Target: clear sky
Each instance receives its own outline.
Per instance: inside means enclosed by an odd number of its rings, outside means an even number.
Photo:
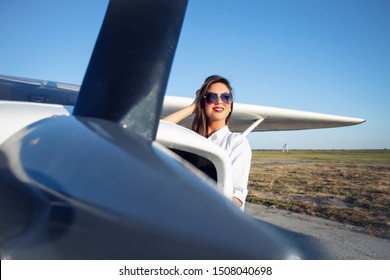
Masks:
[[[362,118],[367,120],[365,124],[341,128],[295,131],[255,133],[248,136],[253,149],[281,149],[285,142],[292,149],[379,149],[390,148],[390,1],[386,0],[208,0],[190,0],[169,81],[167,94],[179,96],[192,97],[207,75],[219,74],[227,77],[232,82],[236,102],[301,110]],[[0,0],[0,74],[50,80],[77,84],[81,84],[107,5],[107,0],[37,0],[33,1],[19,0]]]

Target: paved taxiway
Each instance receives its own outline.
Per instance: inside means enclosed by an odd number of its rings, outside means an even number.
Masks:
[[[265,206],[248,203],[246,203],[245,212],[256,219],[261,224],[271,227],[290,242],[301,251],[301,258],[306,259],[347,260],[390,260],[390,240],[386,239],[378,238],[358,232],[357,228],[324,219],[277,209],[272,209]]]

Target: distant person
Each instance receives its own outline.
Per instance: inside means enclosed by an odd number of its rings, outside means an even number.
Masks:
[[[284,144],[283,147],[283,152],[288,152],[288,148],[287,144]]]
[[[191,129],[218,145],[225,150],[229,157],[232,165],[232,178],[234,191],[232,201],[243,210],[248,191],[247,187],[252,153],[251,148],[247,139],[239,133],[231,133],[227,125],[232,113],[233,107],[233,93],[229,82],[226,78],[216,75],[206,78],[201,88],[197,91],[195,101],[191,104],[178,111],[166,116],[163,120],[173,123],[177,123],[193,114],[195,114]]]

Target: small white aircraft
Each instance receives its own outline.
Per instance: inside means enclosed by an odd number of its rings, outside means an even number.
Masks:
[[[75,85],[55,82],[30,79],[0,75],[0,84],[3,84],[3,93],[7,87],[8,99],[12,99],[13,88],[23,89],[23,94],[14,91],[15,99],[24,99],[32,102],[10,101],[0,101],[0,145],[8,138],[18,131],[39,120],[63,115],[68,116],[72,115],[73,109],[80,87]],[[240,132],[245,136],[254,131],[269,131],[296,130],[339,127],[360,124],[366,120],[363,119],[293,110],[272,107],[235,103],[233,113],[229,125],[231,131]],[[185,119],[179,126],[160,120],[156,141],[166,147],[175,151],[211,176],[217,183],[218,187],[228,197],[232,196],[233,190],[230,179],[231,174],[229,160],[223,151],[216,145],[190,130],[192,118]],[[194,101],[190,98],[170,96],[165,96],[163,106],[162,117],[178,110],[190,104]],[[60,104],[46,104],[49,99]],[[199,162],[199,157],[207,159],[206,163],[204,160]]]
[[[129,1],[111,0],[81,87],[60,83],[5,76],[0,76],[0,166],[0,259],[285,259],[305,256],[293,245],[279,236],[269,227],[257,223],[231,203],[232,189],[229,160],[220,148],[187,128],[190,120],[186,120],[182,126],[164,122],[159,119],[193,101],[186,98],[164,96],[169,74],[187,4],[187,0],[169,0]],[[253,131],[306,129],[332,127],[358,124],[365,120],[236,103],[230,125],[231,130],[247,134]],[[198,170],[211,174],[213,180]]]

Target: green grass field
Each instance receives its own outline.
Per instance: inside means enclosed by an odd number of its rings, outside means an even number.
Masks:
[[[366,233],[385,238],[390,238],[390,150],[295,150],[285,153],[281,151],[257,150],[253,151],[252,166],[249,181],[247,201],[278,208],[325,218],[356,226]]]

